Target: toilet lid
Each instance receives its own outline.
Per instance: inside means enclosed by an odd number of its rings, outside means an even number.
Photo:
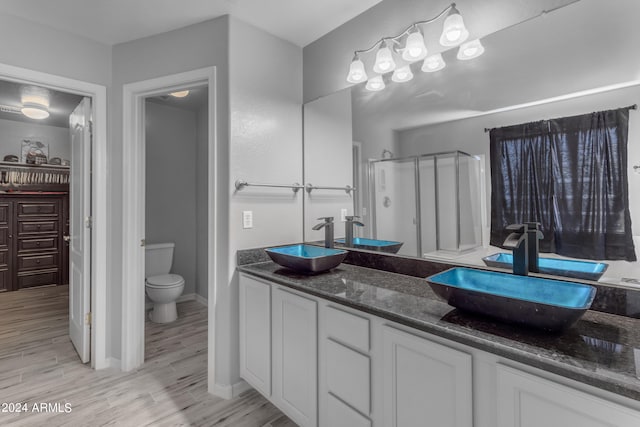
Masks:
[[[147,285],[150,285],[154,287],[166,287],[173,286],[181,284],[184,280],[181,275],[173,274],[166,274],[162,275],[151,276],[146,279]]]

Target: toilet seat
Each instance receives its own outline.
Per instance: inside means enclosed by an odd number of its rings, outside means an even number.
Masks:
[[[184,280],[182,276],[175,274],[163,274],[161,275],[151,276],[146,279],[146,286],[154,288],[167,288],[179,286],[184,284]]]

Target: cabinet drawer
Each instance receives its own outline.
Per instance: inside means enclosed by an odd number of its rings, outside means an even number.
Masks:
[[[20,275],[18,277],[18,288],[24,288],[36,286],[47,285],[58,285],[58,273],[57,269],[49,271],[40,273]]]
[[[365,318],[345,312],[345,311],[329,306],[326,309],[326,330],[327,336],[364,352],[368,353],[370,348],[369,337],[369,320]]]
[[[25,235],[43,233],[57,233],[59,228],[59,221],[55,220],[49,221],[18,221],[18,235]]]
[[[328,338],[326,349],[327,383],[328,391],[362,413],[368,415],[370,414],[370,358],[340,344]]]
[[[32,251],[53,250],[57,250],[58,246],[58,237],[46,237],[48,238],[26,239],[19,239],[18,244],[18,251],[21,252]]]
[[[33,201],[27,202],[17,202],[17,217],[52,216],[58,216],[59,212],[59,203],[52,201],[45,201],[41,202]]]
[[[343,403],[330,394],[329,393],[327,404],[327,422],[325,425],[333,427],[371,427],[371,421]]]
[[[56,268],[58,264],[58,253],[49,253],[51,254],[26,255],[18,256],[18,271],[31,270],[50,268]]]
[[[9,211],[10,205],[6,203],[0,203],[0,224],[5,224],[5,225],[9,222],[10,215]]]

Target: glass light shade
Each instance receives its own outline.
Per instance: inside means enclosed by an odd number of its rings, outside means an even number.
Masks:
[[[373,71],[379,74],[387,73],[394,70],[396,66],[395,62],[392,55],[391,49],[385,44],[378,50],[376,54],[376,58],[374,66]]]
[[[427,56],[427,49],[425,45],[423,35],[419,31],[415,31],[407,37],[406,44],[402,54],[402,58],[406,61],[410,62],[417,61],[423,59]]]
[[[484,48],[481,43],[479,39],[475,39],[475,40],[462,44],[459,49],[457,56],[458,59],[463,60],[469,60],[478,57],[484,53]]]
[[[183,98],[189,95],[189,90],[182,90],[184,91],[179,91],[170,93],[171,96],[178,98]]]
[[[414,76],[411,70],[409,65],[408,65],[395,69],[392,76],[392,81],[400,83],[410,81]]]
[[[384,89],[385,88],[385,84],[383,80],[382,76],[378,75],[368,80],[367,84],[366,84],[365,88],[370,91],[379,91]]]
[[[355,58],[350,65],[348,74],[347,79],[348,82],[356,84],[367,80],[367,75],[364,66],[363,62],[359,59]]]
[[[440,53],[427,57],[424,61],[421,70],[424,72],[435,72],[443,69],[446,65]]]
[[[464,24],[462,17],[457,10],[458,9],[453,8],[445,20],[443,26],[443,30],[440,39],[440,44],[444,46],[456,46],[468,39],[469,33]]]
[[[47,119],[50,115],[46,108],[46,107],[35,104],[28,104],[23,106],[21,110],[22,114],[29,118],[38,120]]]

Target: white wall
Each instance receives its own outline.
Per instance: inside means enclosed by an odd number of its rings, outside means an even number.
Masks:
[[[146,192],[145,237],[147,244],[171,242],[175,244],[173,264],[171,272],[182,276],[185,280],[184,294],[193,294],[196,289],[196,167],[197,137],[197,117],[196,112],[162,105],[147,100],[145,121],[146,127]]]
[[[217,319],[226,329],[217,330],[217,348],[229,351],[216,351],[216,363],[228,367],[224,378],[220,378],[220,384],[233,384],[239,379],[238,304],[237,274],[235,270],[235,254],[237,250],[302,241],[302,194],[294,195],[291,190],[249,187],[237,192],[233,184],[237,178],[259,183],[285,183],[302,182],[302,50],[296,46],[231,17],[230,19],[229,46],[230,151],[228,159],[230,172],[226,196],[230,199],[229,212],[229,281],[218,283],[221,288],[216,303]],[[242,229],[242,212],[246,210],[252,210],[254,219],[254,229]]]
[[[208,160],[208,108],[206,104],[197,111],[197,143],[196,166],[196,272],[197,276],[196,283],[196,293],[207,300],[208,296],[208,287],[207,276],[209,268],[208,263],[208,214],[207,216],[209,190],[208,185],[208,173],[209,169]]]
[[[34,140],[39,141],[48,146],[49,150],[49,154],[48,158],[58,157],[62,159],[70,159],[70,133],[68,128],[42,125],[35,123],[29,123],[11,120],[6,120],[0,119],[0,160],[10,154],[21,157],[21,148],[22,140]]]
[[[304,183],[319,186],[344,187],[348,185],[353,187],[353,168],[351,100],[350,90],[343,90],[304,105]],[[314,190],[310,193],[300,192],[304,199],[304,240],[309,241],[324,240],[325,229],[315,231],[311,228],[319,222],[316,218],[334,216],[334,237],[345,237],[345,226],[341,219],[341,209],[347,209],[347,215],[353,215],[353,194],[337,190]]]

